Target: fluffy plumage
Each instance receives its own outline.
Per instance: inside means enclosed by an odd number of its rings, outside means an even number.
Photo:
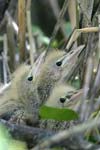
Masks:
[[[27,75],[29,74],[30,70],[28,66],[24,65],[20,66],[16,71],[13,76],[14,76],[12,82],[10,89],[0,98],[0,117],[5,116],[10,114],[10,115],[9,119],[11,116],[15,116],[16,117],[12,120],[21,116],[24,120],[28,120],[31,122],[36,122],[38,119],[38,112],[39,106],[45,103],[51,94],[55,86],[61,83],[63,78],[68,75],[69,71],[70,70],[71,70],[74,64],[72,63],[74,58],[76,59],[74,61],[78,60],[77,59],[77,57],[82,48],[80,48],[79,51],[74,52],[66,54],[64,51],[60,51],[56,50],[52,51],[52,53],[49,53],[44,62],[44,60],[43,60],[41,65],[38,61],[39,67],[38,65],[38,70],[36,70],[35,74],[35,78],[34,82],[30,81],[27,80]],[[36,73],[37,71],[38,75],[36,77]],[[34,73],[33,71],[33,75],[34,77]]]
[[[82,96],[82,90],[77,91],[76,89],[72,87],[72,86],[62,84],[55,86],[55,87],[51,93],[50,97],[48,99],[45,104],[46,106],[50,106],[51,107],[63,109],[64,108],[68,108],[73,110],[76,111],[78,110],[80,104],[80,100]],[[63,121],[56,121],[52,119],[47,119],[49,120],[40,120],[40,128],[44,128],[45,130],[45,128],[50,129],[56,131],[61,130],[65,130],[63,129],[69,128],[69,127],[74,125],[77,124],[77,121],[69,121],[71,122]]]
[[[0,97],[0,115],[1,117],[5,117],[5,115],[8,119],[12,117],[10,116],[16,116],[15,118],[22,116],[24,116],[21,118],[25,118],[27,120],[35,120],[36,116],[36,113],[34,108],[37,104],[37,96],[35,92],[34,91],[35,86],[34,86],[33,82],[29,82],[27,79],[28,71],[29,73],[30,67],[27,65],[23,64],[14,72],[12,82],[11,80],[11,85],[7,91],[5,91],[4,95]],[[36,103],[33,104],[33,101],[35,101]],[[18,113],[18,117],[17,115]]]

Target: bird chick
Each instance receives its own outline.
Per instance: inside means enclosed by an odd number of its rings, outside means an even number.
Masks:
[[[3,118],[4,118],[13,122],[21,123],[21,122],[25,123],[27,122],[32,124],[38,121],[38,104],[39,104],[38,100],[38,96],[35,86],[35,77],[38,76],[40,69],[40,65],[44,62],[44,58],[45,52],[43,52],[37,59],[33,67],[32,72],[30,72],[30,66],[25,64],[20,65],[20,67],[14,72],[12,76],[13,76],[11,83],[11,84],[10,88],[6,91],[5,92],[1,97],[0,95],[0,117]],[[32,74],[32,76],[29,75]]]
[[[72,109],[76,111],[78,110],[78,106],[80,105],[80,100],[82,97],[83,90],[81,89],[82,90],[77,90],[73,87],[69,85],[60,84],[62,85],[57,85],[53,90],[50,96],[46,102],[45,105],[48,106],[58,108],[67,108]]]
[[[56,108],[60,108],[61,109],[66,108],[71,109],[75,111],[78,111],[78,108],[80,104],[80,101],[82,97],[82,90],[77,91],[76,89],[71,86],[62,84],[61,85],[55,86],[55,87],[52,92],[50,96],[46,102],[45,105],[48,106]],[[64,121],[56,121],[52,119],[47,119],[49,120],[40,120],[40,128],[44,128],[45,130],[45,128],[57,131],[58,130],[62,130],[67,128],[72,125],[77,123],[77,121],[70,121],[72,122]]]
[[[74,87],[67,85],[62,84],[60,85],[55,86],[55,87],[51,93],[50,97],[48,99],[45,104],[47,106],[58,108],[59,108],[68,107],[66,106],[69,101],[70,101],[70,96],[71,98],[72,94],[74,94],[76,90],[75,89]]]
[[[40,105],[46,102],[46,101],[50,95],[52,91],[55,86],[56,85],[61,83],[65,77],[65,76],[67,77],[68,76],[70,71],[73,67],[74,66],[76,61],[77,61],[78,56],[84,47],[85,46],[81,46],[76,50],[72,51],[68,53],[64,52],[66,51],[61,51],[55,50],[50,53],[49,54],[46,58],[45,61],[41,67],[41,70],[39,75],[37,79],[37,92],[39,97],[40,103]]]
[[[37,95],[32,91],[34,91],[34,87],[33,82],[29,82],[26,78],[28,73],[30,69],[31,68],[27,65],[23,64],[14,72],[10,87],[7,91],[5,91],[4,95],[0,97],[0,117],[2,118],[6,118],[8,121],[11,117],[11,119],[14,122],[25,120],[30,121],[35,120],[36,116],[35,109],[32,108],[36,107],[35,105],[37,105]],[[32,103],[33,105],[33,99],[35,99],[35,102],[33,107]]]
[[[55,86],[56,85],[61,82],[64,77],[68,75],[69,72],[75,64],[72,63],[76,61],[79,54],[84,47],[85,46],[81,46],[80,48],[74,51],[67,53],[63,51],[57,51],[55,50],[48,54],[48,55],[45,60],[45,62],[44,59],[40,65],[40,59],[35,68],[38,66],[38,69],[34,69],[33,74],[35,78],[34,80],[29,82],[28,80],[30,79],[32,80],[33,79],[28,77],[28,79],[27,81],[26,79],[29,69],[30,68],[22,65],[14,74],[15,74],[10,89],[5,94],[4,99],[2,96],[0,103],[0,114],[1,118],[4,114],[4,117],[6,116],[5,114],[10,114],[10,116],[14,116],[12,120],[16,122],[16,118],[17,120],[21,120],[19,118],[23,118],[22,120],[27,120],[31,122],[36,122],[38,119],[38,112],[39,106],[46,102],[46,101],[49,97],[52,91]],[[35,73],[35,77],[34,75],[34,71]],[[39,63],[39,67],[38,65]]]

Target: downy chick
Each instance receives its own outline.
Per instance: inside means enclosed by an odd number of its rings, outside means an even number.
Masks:
[[[76,63],[78,56],[84,47],[85,46],[81,46],[75,50],[71,51],[72,52],[67,53],[63,51],[56,51],[58,50],[53,51],[47,56],[45,61],[43,65],[41,66],[41,70],[39,76],[38,76],[36,84],[37,84],[37,92],[39,97],[40,103],[40,105],[46,102],[46,101],[49,97],[54,87],[58,84],[62,83],[63,79],[69,75],[69,72],[73,67]]]
[[[50,96],[46,102],[45,105],[48,106],[58,108],[67,108],[72,109],[76,111],[77,111],[78,107],[80,103],[80,99],[82,96],[82,90],[77,90],[73,87],[69,85],[61,84],[62,85],[57,85],[53,90]]]
[[[68,102],[70,98],[69,99],[67,98],[68,92],[72,94],[72,91],[74,94],[75,90],[74,87],[72,87],[68,85],[68,86],[64,84],[62,84],[55,86],[55,87],[51,93],[51,94],[45,104],[47,106],[58,108],[62,108],[65,107],[65,103],[67,103]]]
[[[27,65],[23,64],[14,72],[12,81],[10,87],[7,91],[5,91],[4,95],[0,97],[0,116],[1,118],[5,118],[9,120],[11,117],[13,121],[14,122],[21,121],[21,117],[23,118],[22,120],[33,120],[33,118],[36,119],[34,114],[36,113],[34,111],[35,103],[33,108],[32,104],[33,98],[33,96],[36,100],[37,103],[37,95],[32,91],[34,91],[34,87],[33,83],[28,81],[26,78],[30,69],[31,68]]]
[[[82,97],[82,92],[83,92],[82,90],[78,90],[78,91],[74,88],[68,85],[61,84],[61,85],[56,86],[53,90],[50,96],[45,104],[47,106],[57,108],[64,109],[62,108],[67,108],[71,109],[75,111],[79,111],[78,110],[80,103],[80,101]],[[52,119],[47,119],[49,120],[40,120],[40,128],[44,128],[45,130],[45,128],[57,131],[58,130],[63,130],[77,123],[77,121],[69,121],[71,122],[65,121],[56,121]]]
[[[49,53],[44,62],[40,67],[41,67],[40,71],[37,77],[35,78],[36,82],[36,90],[38,95],[39,101],[39,107],[45,103],[51,94],[52,90],[53,92],[54,87],[62,83],[63,79],[68,75],[69,75],[69,72],[73,67],[75,65],[78,58],[78,56],[84,47],[85,46],[79,46],[76,50],[70,51],[72,52],[67,53],[64,51],[55,50]]]
[[[5,95],[6,95],[3,100],[3,97],[1,102],[0,100],[0,114],[1,118],[4,114],[4,118],[6,115],[5,115],[6,113],[9,119],[9,113],[10,115],[10,116],[14,116],[12,120],[16,122],[16,120],[21,120],[18,118],[22,118],[22,120],[28,120],[32,122],[34,122],[38,120],[38,110],[39,106],[46,102],[52,91],[52,90],[56,84],[60,82],[63,78],[64,77],[68,75],[70,69],[76,64],[72,63],[76,61],[79,54],[84,47],[85,46],[81,46],[80,48],[75,51],[72,51],[66,54],[66,52],[60,51],[52,51],[52,53],[47,56],[43,64],[44,65],[39,65],[38,69],[35,73],[37,72],[37,74],[35,74],[35,77],[34,82],[31,81],[31,84],[30,82],[26,80],[27,72],[30,69],[24,69],[24,72],[23,70],[23,66],[18,69],[15,74],[15,78],[13,79],[11,87]],[[21,71],[23,73],[18,73]],[[33,75],[34,77],[34,73],[33,71]],[[35,81],[35,84],[32,83],[34,83]],[[39,69],[39,73],[38,71]]]
[[[43,52],[37,59],[33,67],[32,71],[31,73],[30,70],[30,66],[25,64],[22,64],[13,74],[13,79],[12,79],[10,88],[6,91],[5,91],[4,95],[0,97],[0,117],[14,122],[21,123],[21,122],[25,123],[27,122],[33,124],[33,123],[38,121],[38,103],[38,96],[35,89],[35,76],[37,75],[38,77],[39,70],[39,66],[44,62],[44,58],[45,52]],[[31,75],[29,74],[32,73],[33,75],[32,77],[28,77]],[[32,81],[31,81],[33,78],[34,75],[34,80]],[[27,79],[28,78],[28,81]]]

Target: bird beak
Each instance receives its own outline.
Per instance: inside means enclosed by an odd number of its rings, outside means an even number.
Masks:
[[[84,49],[85,45],[82,45],[80,46],[76,49],[71,51],[66,54],[61,58],[59,60],[58,59],[56,63],[62,61],[62,66],[61,64],[62,69],[62,73],[61,80],[59,81],[63,81],[70,73],[70,72],[76,64],[77,60],[78,60],[78,56],[82,51]]]
[[[70,108],[76,110],[77,108],[75,107],[79,106],[83,95],[83,89],[80,89],[77,93],[73,94],[69,100],[69,101],[64,104],[64,107]]]
[[[34,65],[31,69],[28,75],[27,79],[28,81],[32,81],[33,80],[34,81],[37,77],[37,75],[38,77],[41,70],[41,64],[43,64],[46,52],[45,50],[44,52],[42,52],[40,56],[39,56],[34,64]]]
[[[62,57],[64,57],[62,63],[62,67],[65,68],[67,64],[72,64],[72,63],[76,61],[74,60],[76,60],[78,56],[84,48],[85,46],[86,45],[82,45],[80,46],[76,49],[69,52],[64,56]]]

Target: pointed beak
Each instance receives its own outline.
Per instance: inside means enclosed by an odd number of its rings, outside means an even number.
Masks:
[[[82,45],[80,46],[76,49],[71,51],[66,54],[55,63],[62,62],[62,66],[61,64],[62,69],[62,73],[61,80],[60,81],[64,80],[70,73],[74,66],[75,66],[78,59],[79,54],[81,53],[85,46],[86,45]]]
[[[35,80],[39,74],[41,70],[41,65],[43,64],[45,55],[46,53],[46,51],[42,52],[40,56],[39,56],[34,64],[35,65],[31,67],[33,68],[31,68],[27,78],[28,82],[29,81]]]
[[[68,101],[68,103],[66,100],[66,104],[65,102],[64,107],[70,108],[76,110],[76,109],[80,104],[83,94],[83,89],[81,89],[76,93],[71,96],[71,97]]]
[[[84,49],[85,45],[82,45],[80,46],[76,49],[71,51],[64,56],[62,57],[64,57],[62,63],[62,68],[65,68],[67,66],[65,65],[72,64],[72,66],[74,62],[76,62],[78,56],[82,51]]]

